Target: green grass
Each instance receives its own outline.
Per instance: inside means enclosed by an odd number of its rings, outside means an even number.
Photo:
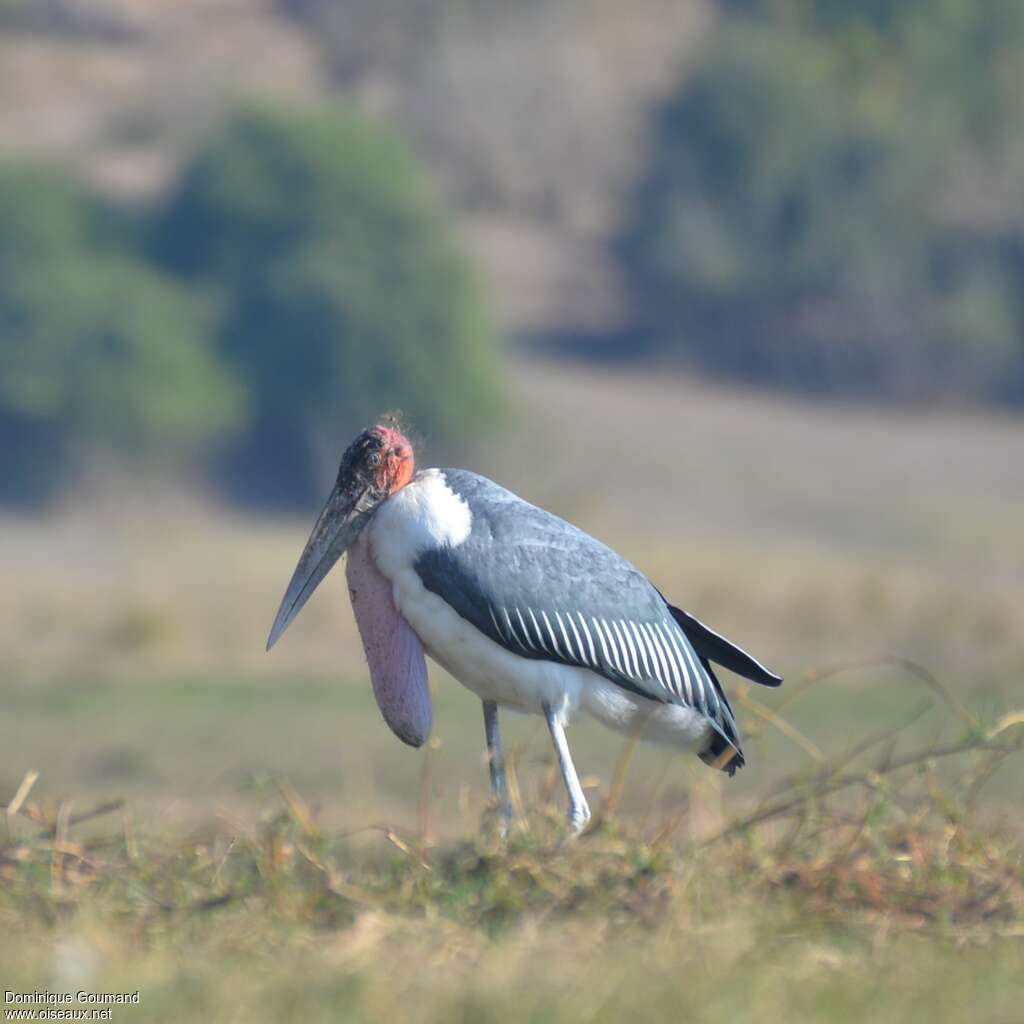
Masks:
[[[76,822],[66,805],[53,816],[26,800],[0,847],[0,970],[6,987],[19,991],[64,987],[141,992],[139,1007],[118,1009],[121,1020],[334,1020],[613,1021],[622,1019],[900,1021],[1011,1020],[1024,991],[1024,861],[1012,834],[975,818],[968,792],[994,756],[1019,759],[1024,743],[1010,741],[1015,725],[994,736],[980,735],[962,756],[957,786],[945,789],[927,756],[908,755],[898,736],[860,760],[867,796],[851,796],[852,786],[828,792],[852,766],[806,775],[768,800],[797,796],[789,812],[753,825],[727,819],[725,837],[686,835],[691,813],[640,823],[600,814],[594,827],[575,842],[566,838],[559,808],[531,801],[507,840],[477,830],[457,840],[434,844],[423,820],[419,832],[386,826],[350,832],[325,829],[303,797],[285,783],[256,824],[210,823],[185,831],[134,820],[102,806],[93,820]],[[902,756],[912,763],[899,772],[888,769]]]

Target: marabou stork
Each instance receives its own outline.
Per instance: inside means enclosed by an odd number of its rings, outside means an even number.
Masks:
[[[387,724],[400,739],[417,748],[430,736],[432,713],[424,651],[482,699],[492,788],[506,826],[512,814],[505,781],[498,706],[545,716],[568,793],[570,826],[578,833],[591,816],[571,756],[563,727],[576,712],[586,711],[608,727],[671,747],[694,750],[706,763],[732,774],[744,763],[735,716],[711,665],[712,661],[762,685],[779,686],[781,678],[693,617],[670,604],[639,570],[606,546],[560,518],[525,501],[487,478],[461,469],[416,469],[412,445],[392,422],[362,432],[344,452],[333,489],[297,564],[269,636],[267,649],[273,646],[338,559],[348,551],[347,582],[376,698]]]

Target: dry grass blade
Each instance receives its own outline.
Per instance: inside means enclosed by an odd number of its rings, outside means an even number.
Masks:
[[[14,796],[5,809],[8,823],[16,816],[30,792],[39,777],[39,773],[34,770],[29,770],[24,776]]]
[[[13,820],[21,809],[39,776],[37,771],[29,770],[23,777],[21,782],[13,797],[5,809],[5,831],[7,839],[11,838]]]
[[[518,750],[512,750],[506,755],[505,764],[506,784],[510,803],[513,809],[513,822],[528,825],[524,809],[524,802],[519,779],[518,766],[521,761]]]
[[[86,811],[70,816],[67,823],[69,827],[77,825],[82,823],[122,809],[125,803],[123,799],[117,799],[100,804]]]
[[[1024,725],[1024,711],[1016,711],[1007,713],[1002,716],[988,733],[989,740],[1015,725]]]
[[[624,788],[629,767],[633,757],[638,741],[643,730],[642,726],[628,737],[616,762],[606,798],[601,809],[601,817],[605,818],[613,814],[621,799]]]
[[[298,793],[288,781],[283,779],[277,781],[277,788],[285,802],[291,817],[306,836],[313,838],[319,836],[319,831],[312,808]]]
[[[398,849],[409,857],[415,860],[423,869],[428,871],[432,870],[429,864],[421,854],[414,849],[399,836],[395,831],[390,828],[384,828],[384,834],[388,841]]]

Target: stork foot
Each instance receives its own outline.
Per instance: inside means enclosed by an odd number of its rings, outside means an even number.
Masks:
[[[591,812],[589,806],[584,799],[581,803],[577,804],[571,803],[568,814],[568,821],[571,832],[574,838],[582,833],[591,820]]]

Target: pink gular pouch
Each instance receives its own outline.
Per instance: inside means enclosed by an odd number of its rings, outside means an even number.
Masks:
[[[430,735],[432,724],[432,706],[424,651],[419,639],[396,607],[391,583],[373,566],[366,537],[361,537],[347,553],[346,575],[352,606],[368,663],[374,695],[385,720],[397,737],[413,747],[420,747]]]

